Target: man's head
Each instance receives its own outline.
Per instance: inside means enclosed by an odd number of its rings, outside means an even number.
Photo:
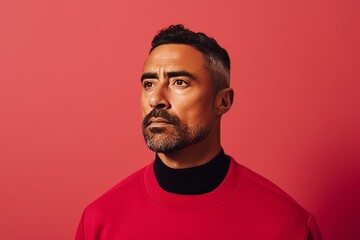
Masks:
[[[181,25],[175,25],[163,30],[153,39],[151,51],[144,65],[142,77],[142,96],[141,100],[144,119],[143,124],[143,134],[149,148],[157,152],[168,153],[193,145],[200,144],[210,145],[220,140],[220,116],[229,109],[232,103],[233,92],[229,87],[229,76],[230,62],[227,52],[217,44],[215,40],[202,33],[195,33],[186,29]]]

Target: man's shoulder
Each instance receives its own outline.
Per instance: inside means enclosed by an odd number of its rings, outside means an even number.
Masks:
[[[293,198],[281,188],[276,184],[271,181],[265,177],[252,170],[249,169],[249,173],[247,179],[247,184],[255,189],[256,189],[264,193],[275,196],[279,198],[283,198],[287,200],[297,204]]]
[[[102,209],[103,210],[110,208],[114,203],[118,204],[130,199],[129,196],[138,194],[142,194],[143,186],[143,173],[148,166],[146,166],[136,171],[121,181],[103,194],[87,206],[86,211],[97,209],[98,210]]]
[[[238,215],[248,216],[246,219],[246,224],[262,226],[265,228],[268,227],[268,232],[280,233],[285,229],[290,233],[292,233],[300,237],[309,234],[314,234],[319,237],[315,239],[321,239],[321,237],[315,221],[311,213],[306,210],[299,204],[287,193],[275,184],[266,178],[236,162],[235,167],[238,172],[246,172],[246,176],[240,185],[234,198],[232,209],[238,211]],[[268,223],[270,223],[275,223],[272,225]]]
[[[236,162],[237,168],[247,169],[247,174],[238,192],[238,195],[246,199],[251,203],[257,206],[257,209],[265,211],[279,210],[278,211],[291,213],[295,215],[301,215],[306,218],[310,216],[310,213],[306,210],[288,194],[282,189],[271,181],[250,169]]]

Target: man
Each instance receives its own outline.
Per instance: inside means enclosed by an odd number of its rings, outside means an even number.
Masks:
[[[156,158],[152,163],[124,180],[87,207],[84,212],[76,236],[76,240],[125,239],[289,239],[322,239],[312,215],[301,207],[285,193],[269,181],[237,163],[234,159],[224,153],[220,141],[220,123],[222,115],[230,109],[233,101],[233,90],[229,87],[230,61],[227,52],[218,45],[216,41],[202,33],[196,33],[186,29],[181,24],[162,30],[153,40],[150,53],[144,65],[141,78],[142,88],[141,100],[143,119],[143,133],[146,143],[150,149],[156,152]]]

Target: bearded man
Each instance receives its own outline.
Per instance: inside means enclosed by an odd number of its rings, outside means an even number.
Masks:
[[[155,159],[147,166],[131,175],[95,201],[86,208],[78,228],[76,240],[147,239],[282,239],[289,240],[322,239],[314,217],[274,184],[238,163],[225,153],[220,142],[220,126],[221,118],[231,107],[233,100],[233,90],[230,86],[230,61],[227,51],[218,45],[216,41],[202,33],[196,33],[185,28],[181,25],[175,25],[162,30],[154,37],[149,55],[145,62],[141,78],[142,88],[141,102],[143,118],[142,130],[147,146],[156,153]]]

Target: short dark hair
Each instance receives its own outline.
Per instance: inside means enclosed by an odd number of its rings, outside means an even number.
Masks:
[[[228,54],[226,50],[219,45],[214,38],[210,38],[205,34],[201,32],[194,32],[190,30],[185,28],[181,23],[177,25],[172,25],[159,31],[159,32],[153,39],[151,45],[150,53],[157,47],[164,44],[184,44],[189,45],[197,49],[203,54],[205,62],[205,66],[209,71],[215,84],[216,91],[230,86],[230,59]]]

